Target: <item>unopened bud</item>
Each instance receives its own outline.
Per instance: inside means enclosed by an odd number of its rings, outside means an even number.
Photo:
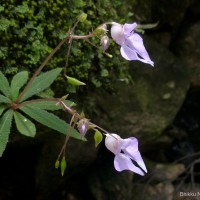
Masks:
[[[60,163],[61,169],[61,174],[63,177],[66,167],[66,160],[64,156],[61,161],[61,165]]]
[[[104,52],[108,49],[109,45],[109,37],[106,35],[104,35],[101,39],[101,43],[103,51]]]
[[[55,167],[57,170],[60,165],[60,161],[58,160],[56,160],[55,165]]]
[[[84,22],[87,18],[87,14],[85,13],[83,13],[81,14],[79,20],[80,18],[80,22]]]
[[[95,35],[98,35],[96,36],[101,37],[106,34],[108,30],[107,29],[107,25],[105,24],[103,24],[99,26],[94,30]]]
[[[85,118],[81,119],[80,119],[78,123],[78,127],[77,127],[81,135],[84,137],[89,128],[89,120]]]

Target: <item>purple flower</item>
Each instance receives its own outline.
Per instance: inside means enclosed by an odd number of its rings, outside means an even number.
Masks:
[[[113,39],[117,44],[121,45],[121,49],[120,50],[122,57],[123,57],[128,60],[138,60],[140,61],[151,65],[154,66],[154,63],[150,58],[145,48],[143,43],[143,39],[138,35],[140,34],[135,33],[134,30],[137,26],[137,24],[136,23],[130,24],[124,23],[126,24],[122,25],[114,22],[112,24],[111,31],[111,35]]]
[[[104,52],[108,49],[109,45],[109,37],[106,35],[104,35],[101,39],[101,43],[103,51]]]
[[[77,127],[81,135],[84,137],[89,128],[89,120],[85,118],[81,119],[80,119],[78,123],[78,126]]]
[[[117,171],[130,170],[134,172],[143,176],[147,170],[143,160],[140,153],[138,149],[138,142],[136,138],[135,137],[131,137],[127,139],[122,139],[119,135],[115,134],[110,134],[112,135],[106,134],[105,145],[111,152],[115,154],[114,163],[115,168]],[[137,163],[139,167],[135,166],[132,162],[133,159],[136,163]]]

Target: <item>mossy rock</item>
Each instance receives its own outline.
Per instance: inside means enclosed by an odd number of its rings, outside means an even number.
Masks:
[[[66,36],[68,35],[68,31],[73,27],[81,13],[85,12],[88,16],[86,21],[78,24],[77,28],[75,29],[74,34],[79,35],[86,35],[102,23],[112,21],[125,22],[131,16],[127,14],[130,6],[124,5],[124,3],[118,0],[114,4],[112,0],[96,1],[86,1],[82,0],[66,1],[55,0],[45,1],[41,0],[37,1],[24,0],[20,2],[16,0],[10,0],[6,1],[1,1],[0,8],[0,35],[1,39],[0,46],[0,63],[1,70],[8,76],[24,69],[34,72],[57,44]],[[102,53],[100,42],[99,38],[95,38],[91,41],[101,49],[98,49],[84,41],[74,41],[71,50],[67,72],[69,76],[73,76],[98,87],[103,85],[114,79],[114,76],[124,74],[115,66],[119,66],[123,62],[119,58],[119,50],[113,47],[115,43],[111,43],[108,53],[112,54],[115,59],[110,59]],[[68,44],[66,43],[52,59],[44,70],[46,70],[57,67],[65,67]]]

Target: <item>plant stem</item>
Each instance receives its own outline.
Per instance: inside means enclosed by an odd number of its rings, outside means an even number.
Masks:
[[[76,114],[74,114],[71,119],[70,122],[70,126],[68,130],[67,129],[68,134],[66,136],[64,144],[58,156],[57,160],[59,160],[62,154],[65,156],[66,152],[66,146],[68,141],[70,137],[70,133],[72,129],[73,127],[74,129],[74,127],[76,123],[77,122],[73,122],[75,123],[72,122],[74,121],[74,117],[75,119],[76,121],[76,119],[75,116],[76,118]],[[72,126],[72,124],[73,123],[74,124]]]
[[[16,104],[20,104],[19,103],[26,92],[27,91],[34,80],[40,73],[41,71],[46,65],[53,56],[59,49],[63,44],[71,38],[72,39],[79,39],[84,40],[94,36],[94,34],[93,33],[83,36],[78,36],[74,35],[65,37],[53,50],[47,57],[36,71],[31,78],[15,102]]]
[[[67,74],[67,70],[66,72],[67,69],[69,58],[70,53],[73,40],[72,37],[71,37],[75,29],[80,21],[80,17],[75,24],[69,32],[70,37],[69,40],[69,44],[67,52],[67,56],[66,61],[64,68],[64,76],[68,75]]]

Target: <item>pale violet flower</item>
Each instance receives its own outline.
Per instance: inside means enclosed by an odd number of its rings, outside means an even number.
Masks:
[[[117,44],[121,45],[121,49],[120,50],[122,57],[123,57],[128,60],[138,60],[140,61],[151,65],[154,66],[154,62],[151,60],[144,46],[143,41],[139,34],[135,33],[134,30],[137,26],[137,23],[130,24],[124,23],[126,24],[122,25],[118,23],[112,22],[111,33],[111,35],[113,39]]]
[[[85,118],[81,119],[80,119],[78,123],[78,126],[77,127],[81,135],[84,137],[89,128],[89,120]]]
[[[101,43],[103,52],[104,52],[108,49],[109,45],[109,37],[106,35],[105,35],[101,38],[101,42],[99,43]]]
[[[134,172],[143,176],[147,170],[143,160],[140,153],[138,149],[138,142],[136,138],[135,137],[131,137],[127,139],[122,139],[119,135],[115,134],[106,134],[105,142],[105,146],[113,153],[115,154],[114,162],[114,166],[117,171],[130,170]],[[136,162],[139,167],[135,166],[132,161],[132,160]]]

